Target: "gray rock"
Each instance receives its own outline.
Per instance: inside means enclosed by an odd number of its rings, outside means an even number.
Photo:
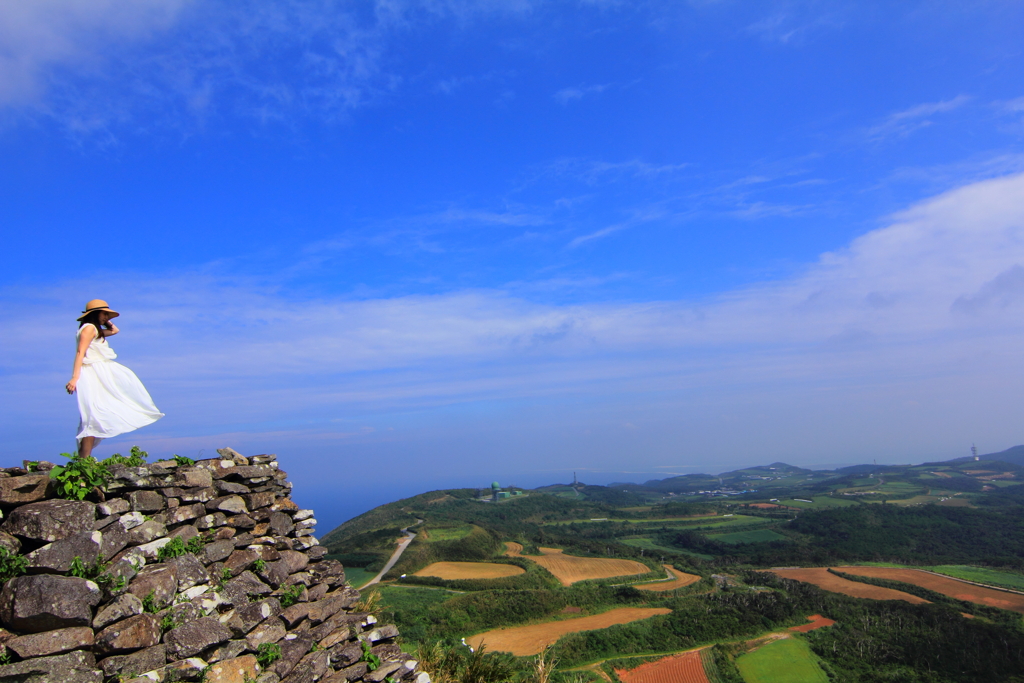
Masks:
[[[211,578],[208,572],[201,561],[194,555],[190,553],[167,560],[164,564],[175,566],[177,573],[177,592],[184,591],[196,585],[209,582]]]
[[[206,515],[198,519],[195,524],[198,529],[202,530],[224,526],[226,523],[227,518],[225,514],[221,512],[216,512],[216,513]]]
[[[186,543],[200,534],[200,533],[196,527],[192,525],[182,525],[170,531],[169,537],[174,538],[179,537]]]
[[[206,662],[202,659],[195,657],[177,661],[172,661],[156,673],[157,679],[163,681],[163,683],[176,683],[184,681],[192,681],[201,682],[203,679],[203,673],[206,668]]]
[[[382,683],[389,676],[403,667],[402,662],[392,662],[388,663],[384,663],[377,669],[364,675],[363,680],[372,683]]]
[[[128,592],[143,600],[151,594],[156,605],[161,606],[169,604],[173,599],[177,591],[178,583],[177,565],[169,563],[161,563],[143,567],[129,585]]]
[[[119,515],[111,515],[98,519],[94,524],[94,530],[101,531],[115,522],[119,520]]]
[[[159,493],[155,491],[140,490],[130,492],[127,497],[133,511],[144,512],[150,512],[162,510],[165,506],[165,498]]]
[[[184,625],[191,622],[204,617],[205,615],[200,609],[190,602],[176,603],[159,615],[162,620],[164,615],[170,616],[171,620],[175,627]]]
[[[232,576],[236,576],[252,566],[260,556],[255,552],[250,550],[235,550],[224,562],[224,567],[230,571]]]
[[[15,537],[4,532],[0,532],[0,547],[6,548],[11,554],[18,554],[21,549],[21,542]]]
[[[119,676],[131,676],[151,671],[163,667],[166,663],[166,652],[163,643],[125,655],[116,655],[105,658],[98,663],[107,677]]]
[[[227,524],[235,528],[252,529],[256,526],[257,522],[250,516],[246,514],[239,514],[227,518]]]
[[[27,504],[14,509],[0,529],[12,535],[44,542],[53,542],[73,535],[92,531],[95,520],[95,504],[89,502],[52,499]]]
[[[234,494],[213,499],[205,504],[207,510],[211,512],[219,511],[235,515],[248,513],[248,509],[242,497],[235,494]]]
[[[205,506],[201,503],[197,503],[192,505],[183,505],[170,510],[166,514],[168,524],[176,524],[198,518],[206,514]]]
[[[282,512],[275,512],[270,516],[269,520],[273,534],[280,536],[286,536],[294,530],[294,524],[290,516]]]
[[[287,676],[283,678],[282,683],[313,683],[321,678],[327,671],[329,667],[329,658],[326,651],[319,651],[315,652],[311,652],[302,657]]]
[[[165,525],[155,520],[148,520],[128,532],[128,545],[142,545],[167,536],[167,530]]]
[[[234,551],[234,542],[229,539],[224,539],[206,545],[204,549],[204,563],[207,564],[224,560]]]
[[[176,470],[174,476],[174,481],[175,485],[185,488],[205,488],[213,486],[213,478],[209,469],[198,467],[183,467]]]
[[[108,561],[128,545],[129,532],[120,520],[119,520],[105,528],[101,543],[101,556],[104,561]]]
[[[309,603],[307,617],[313,625],[319,624],[333,616],[343,609],[347,609],[359,601],[360,595],[354,588],[344,588],[316,602]]]
[[[6,642],[6,647],[14,652],[23,659],[61,654],[83,648],[91,647],[94,641],[94,634],[92,629],[87,627],[72,627],[17,637]]]
[[[145,613],[130,617],[109,626],[97,633],[94,647],[94,651],[100,654],[110,654],[136,650],[155,646],[160,642],[161,634],[160,624],[154,616]]]
[[[287,630],[283,622],[280,618],[274,617],[263,622],[257,626],[247,635],[245,639],[251,650],[257,650],[259,646],[264,643],[276,643],[287,635]]]
[[[224,481],[226,480],[217,480],[214,484],[215,488],[222,493],[235,494],[246,494],[250,492],[249,487],[239,483]]]
[[[0,621],[14,630],[32,633],[77,626],[90,626],[92,619],[92,610],[100,601],[101,593],[97,585],[91,581],[79,578],[43,574],[17,577],[8,581],[0,592]]]
[[[272,589],[260,580],[250,571],[246,571],[225,583],[222,596],[236,606],[249,603],[250,596],[267,595],[271,593]]]
[[[181,659],[193,656],[212,646],[231,640],[231,631],[216,619],[212,617],[205,617],[171,630],[165,634],[164,641],[172,658]]]
[[[276,497],[272,492],[265,492],[261,493],[253,493],[242,496],[249,510],[255,510],[273,505]]]
[[[91,653],[84,651],[76,651],[63,655],[36,658],[0,667],[0,682],[7,683],[102,683],[103,672],[95,666],[95,658]]]
[[[259,572],[259,576],[273,586],[277,587],[283,584],[289,578],[288,564],[282,560],[268,562],[262,571]]]
[[[48,474],[29,474],[25,475],[0,479],[0,504],[11,505],[21,505],[38,501],[45,499],[51,486],[51,480]]]
[[[70,570],[74,557],[79,557],[84,564],[91,565],[99,558],[103,533],[96,531],[91,531],[74,535],[48,544],[26,555],[29,571],[33,573],[64,573]]]
[[[249,650],[248,643],[244,640],[231,640],[226,643],[214,649],[207,658],[207,662],[212,664],[216,662],[234,659],[245,652]],[[206,683],[211,683],[208,677]]]
[[[362,661],[338,671],[335,675],[326,680],[325,683],[336,683],[336,681],[354,681],[361,680],[368,671],[368,665]]]
[[[125,618],[143,613],[143,606],[140,598],[130,593],[125,593],[99,609],[93,621],[93,628],[100,629]]]
[[[121,498],[113,498],[99,504],[97,508],[100,515],[119,515],[127,512],[132,508],[128,500]]]
[[[288,569],[289,574],[300,572],[306,569],[309,563],[308,557],[303,553],[295,551],[286,550],[281,552],[281,561],[285,563]]]
[[[178,497],[185,503],[205,503],[218,497],[218,490],[213,487],[197,487],[199,488],[185,489]]]
[[[316,546],[306,551],[310,561],[316,561],[321,559],[328,554],[328,548],[321,546]]]
[[[281,648],[282,654],[282,658],[268,668],[284,680],[296,665],[309,651],[313,641],[307,636],[303,635],[299,635],[295,638],[290,640],[283,640],[278,643]]]
[[[235,637],[242,637],[246,635],[262,622],[281,613],[281,607],[279,601],[275,598],[267,599],[238,606],[233,610],[231,616],[223,622],[232,632]]]

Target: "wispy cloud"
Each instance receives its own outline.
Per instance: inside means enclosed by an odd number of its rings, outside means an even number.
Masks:
[[[967,95],[961,94],[951,99],[937,102],[922,103],[892,114],[879,123],[868,129],[867,136],[872,139],[877,140],[893,136],[906,136],[919,129],[932,125],[931,117],[937,114],[949,112],[959,108],[969,102],[971,98]]]
[[[599,94],[610,88],[610,84],[596,84],[594,85],[584,85],[573,87],[564,88],[556,92],[553,97],[557,102],[564,106],[575,100],[580,100],[587,96]]]
[[[282,442],[315,450],[354,439],[382,444],[389,425],[416,423],[420,439],[470,439],[463,406],[492,416],[471,418],[480,430],[511,429],[511,414],[495,406],[517,404],[537,441],[518,462],[521,468],[558,461],[562,440],[545,437],[572,429],[594,431],[594,467],[608,467],[628,444],[615,439],[654,439],[637,451],[637,469],[678,452],[678,443],[750,452],[768,442],[847,443],[863,452],[870,435],[891,427],[894,439],[956,438],[965,420],[1014,405],[1024,322],[1024,173],[971,184],[918,204],[792,276],[705,299],[545,304],[497,290],[470,290],[431,295],[366,298],[292,293],[264,281],[209,273],[96,275],[44,289],[11,287],[0,290],[0,302],[19,310],[19,333],[8,338],[0,365],[4,381],[0,401],[13,441],[30,456],[74,425],[73,403],[58,392],[69,371],[74,312],[94,293],[101,293],[122,311],[123,333],[111,341],[123,360],[142,377],[168,416],[139,438],[172,439],[208,434],[278,434]],[[906,409],[931,413],[917,428]],[[796,437],[782,439],[777,429],[799,424]],[[410,462],[411,471],[426,472],[427,464]],[[970,406],[951,398],[968,392]],[[993,424],[990,433],[1015,438]],[[815,432],[807,421],[828,425]]]

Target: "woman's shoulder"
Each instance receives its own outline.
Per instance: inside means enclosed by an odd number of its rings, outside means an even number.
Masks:
[[[98,327],[92,323],[85,323],[79,327],[76,333],[76,338],[80,338],[84,331],[91,328],[91,330],[96,338],[101,338]]]

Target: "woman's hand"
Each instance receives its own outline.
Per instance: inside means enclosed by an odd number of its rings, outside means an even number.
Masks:
[[[77,379],[73,379],[67,383],[65,387],[68,394],[72,394],[75,392],[77,385]]]

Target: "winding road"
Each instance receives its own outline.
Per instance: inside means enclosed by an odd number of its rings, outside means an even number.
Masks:
[[[381,571],[372,579],[361,587],[360,590],[364,590],[369,587],[380,582],[384,576],[397,562],[407,547],[417,535],[409,530],[411,526],[415,526],[423,523],[423,519],[417,519],[416,523],[400,530],[407,535],[398,542],[398,546]]]

